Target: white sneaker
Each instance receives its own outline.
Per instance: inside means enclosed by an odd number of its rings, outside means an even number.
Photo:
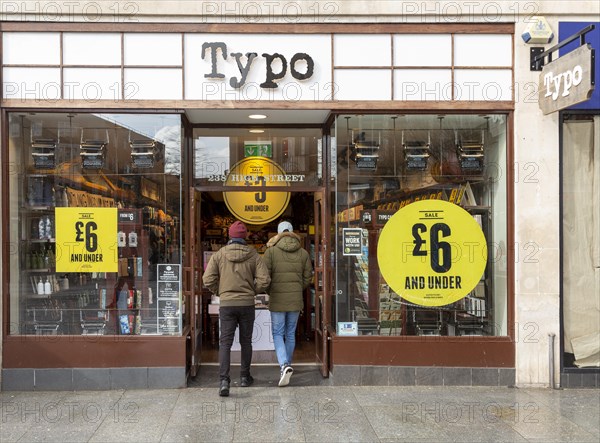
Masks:
[[[282,372],[278,385],[279,387],[283,387],[288,385],[290,381],[291,376],[293,373],[293,368],[290,366],[285,366]]]

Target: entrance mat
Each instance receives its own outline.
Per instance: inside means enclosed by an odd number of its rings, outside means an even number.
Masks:
[[[294,371],[290,381],[290,386],[329,386],[332,384],[329,379],[321,377],[318,365],[308,364],[300,364],[298,365],[293,365]],[[251,368],[251,374],[254,379],[253,387],[277,387],[280,375],[278,365],[253,365]],[[199,372],[195,377],[188,378],[188,387],[206,387],[217,388],[219,385],[219,367],[215,364],[209,364],[207,365],[201,365]],[[235,387],[239,386],[240,380],[240,368],[239,364],[232,364],[230,370],[231,386]]]

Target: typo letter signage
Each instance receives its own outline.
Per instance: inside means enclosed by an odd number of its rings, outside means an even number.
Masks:
[[[544,114],[549,114],[587,100],[591,97],[594,89],[594,51],[588,43],[544,66],[539,79],[539,106]]]
[[[260,85],[261,88],[272,89],[279,87],[277,81],[283,79],[288,73],[297,80],[306,80],[313,76],[314,68],[314,61],[307,53],[296,53],[288,60],[285,55],[277,53],[263,53],[262,56],[265,60],[266,64],[265,73],[265,80]],[[227,61],[228,57],[227,46],[225,42],[205,42],[202,46],[202,59],[206,60],[208,58],[211,64],[211,72],[204,75],[205,78],[214,79],[224,79],[226,75],[219,71],[219,60]],[[245,83],[253,63],[258,56],[256,52],[249,52],[245,54],[233,52],[229,54],[235,61],[240,74],[240,77],[232,77],[228,80],[231,87],[238,89],[242,87]]]

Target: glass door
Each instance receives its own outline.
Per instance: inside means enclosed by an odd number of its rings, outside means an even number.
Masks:
[[[331,291],[325,289],[331,288],[331,272],[328,248],[324,220],[324,211],[326,207],[323,197],[324,193],[319,192],[314,194],[314,207],[315,227],[314,240],[315,250],[314,265],[315,313],[315,354],[317,363],[320,367],[320,371],[323,377],[328,377],[329,373],[330,349],[330,341],[331,337],[329,333],[328,326],[330,323],[330,307]]]
[[[186,228],[186,238],[189,243],[189,248],[186,252],[186,260],[184,270],[184,294],[186,301],[186,305],[189,311],[189,331],[186,344],[187,350],[187,365],[191,377],[197,376],[199,368],[201,351],[202,347],[203,315],[202,290],[199,271],[197,266],[198,262],[197,254],[200,249],[199,246],[201,239],[197,229],[197,225],[201,219],[200,214],[200,193],[196,191],[193,187],[190,187],[187,196],[188,200],[187,213],[188,222]]]

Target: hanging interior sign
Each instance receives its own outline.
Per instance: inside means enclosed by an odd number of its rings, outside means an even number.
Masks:
[[[484,131],[482,130],[479,137],[476,140],[463,137],[456,136],[456,148],[457,156],[461,169],[465,172],[469,172],[478,173],[482,172],[484,165]]]
[[[55,166],[55,153],[57,145],[57,140],[40,138],[36,138],[32,140],[32,156],[35,169],[53,169]]]
[[[483,169],[483,160],[484,156],[483,151],[483,143],[464,141],[466,142],[460,142],[457,146],[457,153],[461,168],[464,170],[475,172],[481,172]]]
[[[288,176],[278,164],[265,157],[248,157],[235,164],[231,169],[224,182],[224,186],[243,186],[244,190],[223,192],[224,200],[230,212],[241,221],[251,224],[263,224],[275,220],[283,214],[290,202],[290,192],[268,192],[268,187],[275,187],[290,186]]]
[[[117,208],[60,207],[55,209],[56,226],[61,228],[56,230],[56,272],[118,272],[117,225]]]
[[[101,138],[93,137],[84,137],[83,129],[82,131],[80,146],[80,153],[83,169],[102,169],[104,166],[104,162],[106,147],[108,143],[108,131],[106,131],[106,136]]]
[[[391,218],[395,213],[397,211],[389,210],[376,210],[375,213],[375,223],[378,227],[379,226],[386,224]]]
[[[356,163],[357,169],[370,170],[376,170],[379,156],[378,149],[379,151],[379,145],[375,142],[362,141],[364,142],[356,142],[354,146],[355,150],[356,159]]]
[[[108,130],[94,129],[81,129],[81,141],[79,145],[79,154],[81,157],[81,167],[84,169],[100,169],[104,168],[104,158],[106,154],[106,145],[108,145]]]
[[[404,152],[405,162],[405,166],[408,171],[424,171],[427,167],[428,160],[430,156],[430,148],[431,144],[430,139],[430,135],[428,134],[428,141],[412,140],[405,140],[404,131],[402,133],[402,147]]]
[[[539,106],[544,115],[561,110],[573,105],[589,100],[594,90],[595,85],[594,72],[594,51],[590,44],[586,44],[547,64],[543,68],[539,78]]]
[[[271,158],[273,157],[272,146],[272,141],[255,141],[251,142],[245,141],[244,144],[244,157],[264,157]]]
[[[150,169],[155,167],[156,157],[158,150],[156,140],[144,139],[130,139],[129,143],[131,151],[132,167],[140,169]]]
[[[487,246],[484,234],[480,226],[471,214],[457,205],[443,200],[422,200],[410,204],[401,209],[384,225],[378,243],[377,257],[381,273],[391,288],[403,298],[415,304],[425,306],[443,306],[457,301],[465,297],[476,287],[484,273],[487,261]]]
[[[361,132],[356,138],[350,148],[351,153],[351,157],[355,162],[357,169],[366,170],[376,170],[379,156],[380,141],[368,140],[367,141],[365,132]]]

